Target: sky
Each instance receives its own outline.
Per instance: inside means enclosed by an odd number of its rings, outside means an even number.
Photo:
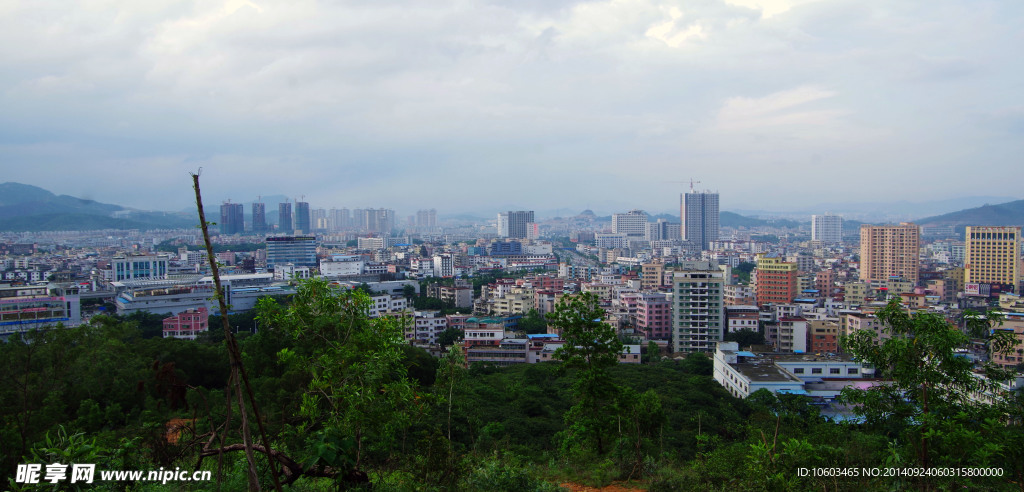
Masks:
[[[247,202],[259,195],[302,197],[315,208],[387,207],[402,214],[429,207],[445,213],[517,209],[614,212],[638,208],[654,212],[678,210],[679,194],[691,186],[720,192],[722,209],[789,210],[826,203],[932,199],[976,195],[1022,197],[1024,141],[1024,2],[972,0],[893,1],[835,0],[493,0],[332,2],[243,0],[180,2],[156,0],[0,0],[0,159],[4,180],[31,184],[59,193],[148,210],[180,210],[192,204],[190,172],[200,170],[205,200]]]

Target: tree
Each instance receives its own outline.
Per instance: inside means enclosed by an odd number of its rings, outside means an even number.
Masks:
[[[519,329],[527,334],[542,334],[547,332],[547,323],[544,317],[535,309],[530,309],[523,317],[518,320],[518,325]]]
[[[554,354],[555,359],[562,360],[566,367],[579,369],[572,387],[576,404],[565,414],[566,428],[563,444],[567,447],[584,446],[592,440],[599,455],[604,453],[608,430],[614,428],[615,417],[613,407],[620,393],[619,388],[610,375],[609,368],[617,364],[623,346],[613,327],[604,322],[605,312],[600,306],[598,297],[589,292],[580,295],[563,297],[553,312],[546,315],[550,324],[559,330],[565,342]]]
[[[959,419],[970,427],[991,416],[991,406],[978,404],[976,395],[997,391],[999,382],[1009,379],[1008,372],[991,363],[981,365],[984,377],[974,374],[975,363],[956,352],[970,341],[968,335],[953,326],[941,314],[926,312],[911,313],[898,299],[894,299],[876,314],[891,336],[881,341],[873,331],[861,330],[843,339],[844,348],[856,358],[873,366],[893,383],[877,385],[865,390],[848,388],[843,391],[843,399],[857,405],[855,409],[871,425],[881,427],[885,432],[903,437],[914,444],[919,463],[924,467],[934,466],[933,459],[947,456],[929,447],[933,441],[942,442],[944,430],[949,431],[949,422]],[[987,335],[990,319],[968,317],[968,331],[975,335]],[[1013,342],[997,329],[988,342],[992,350],[998,352],[1008,349]]]
[[[726,333],[723,339],[725,341],[734,341],[738,342],[740,347],[749,347],[752,345],[762,345],[766,343],[765,337],[761,332],[748,329],[744,329]]]
[[[257,305],[261,329],[284,331],[294,338],[295,349],[283,348],[277,357],[285,364],[309,371],[310,381],[302,397],[300,413],[306,420],[296,431],[300,435],[309,435],[307,449],[314,467],[322,472],[327,469],[334,470],[333,476],[347,480],[367,481],[363,470],[369,454],[389,455],[398,436],[409,426],[417,404],[413,384],[409,381],[401,347],[404,341],[399,323],[392,318],[368,319],[369,297],[359,289],[344,291],[333,288],[324,279],[310,279],[299,283],[290,306],[283,308],[275,302],[260,300]],[[375,456],[383,461],[388,456]]]

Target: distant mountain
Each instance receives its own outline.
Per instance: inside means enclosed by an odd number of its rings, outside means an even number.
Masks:
[[[26,232],[60,230],[139,229],[187,228],[199,224],[195,212],[180,214],[131,210],[124,207],[65,195],[56,195],[40,187],[12,182],[0,183],[0,231]]]
[[[98,215],[109,215],[116,211],[125,210],[121,206],[100,203],[92,200],[82,199],[66,195],[56,195],[44,189],[34,186],[10,182],[0,184],[0,217],[6,218],[48,214],[75,213]]]
[[[950,225],[960,227],[970,225],[1015,226],[1024,225],[1024,199],[993,205],[986,204],[982,206],[917,220],[913,222],[920,225]]]
[[[744,216],[736,213],[725,211],[720,212],[720,226],[725,227],[745,227],[749,228],[754,227],[772,227],[797,228],[802,224],[798,221],[786,219],[762,219]]]

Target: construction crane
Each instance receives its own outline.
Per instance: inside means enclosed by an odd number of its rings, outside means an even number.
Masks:
[[[695,192],[695,185],[697,185],[701,183],[701,181],[697,181],[692,178],[688,181],[668,181],[671,183],[675,183],[684,184],[689,183],[690,187],[690,191],[691,193]]]

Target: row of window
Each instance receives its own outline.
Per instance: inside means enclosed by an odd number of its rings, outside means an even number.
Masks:
[[[841,375],[841,368],[829,368],[829,375]],[[858,374],[858,368],[847,368],[847,375],[854,375]],[[792,372],[795,374],[805,374],[805,368],[797,367],[799,368],[794,368]],[[811,374],[823,374],[823,368],[811,368]]]

